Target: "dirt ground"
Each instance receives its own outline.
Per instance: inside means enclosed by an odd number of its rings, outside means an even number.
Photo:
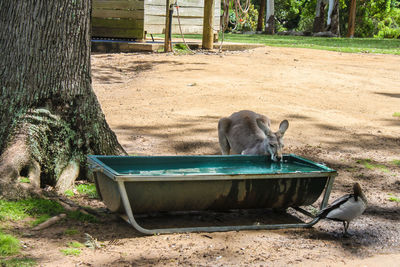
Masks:
[[[25,246],[24,253],[37,259],[41,266],[292,266],[400,266],[400,204],[389,200],[390,195],[400,197],[400,167],[393,164],[392,160],[400,160],[399,118],[392,115],[400,110],[400,57],[391,55],[363,54],[351,54],[305,49],[264,47],[241,52],[206,53],[202,51],[194,55],[154,54],[133,53],[129,54],[96,54],[92,56],[93,86],[109,124],[128,153],[138,155],[203,155],[219,153],[217,127],[218,119],[239,110],[248,109],[267,115],[271,119],[273,131],[277,129],[281,120],[288,119],[290,125],[285,137],[285,152],[297,154],[328,165],[340,173],[335,181],[330,200],[351,191],[352,182],[359,181],[369,201],[369,206],[363,215],[350,224],[351,238],[342,237],[342,223],[323,220],[310,229],[177,234],[143,236],[123,221],[111,215],[102,219],[102,224],[88,224],[68,221],[22,238]],[[83,248],[80,256],[65,256],[59,251],[72,241],[85,242],[84,233],[89,233],[103,245],[100,249]],[[102,207],[99,201],[77,199],[83,204]],[[386,166],[367,168],[359,162],[368,158],[372,164]],[[77,229],[78,233],[74,235],[63,234],[66,229]]]

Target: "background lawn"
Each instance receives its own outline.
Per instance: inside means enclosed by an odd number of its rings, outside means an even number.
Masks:
[[[335,38],[315,37],[293,36],[268,35],[262,34],[235,34],[229,33],[224,35],[224,42],[249,43],[258,43],[270,46],[285,47],[291,47],[308,48],[333,51],[355,53],[375,53],[400,55],[400,40],[398,39],[359,38]],[[191,39],[201,39],[203,35],[197,34],[187,34],[184,38]],[[180,35],[173,35],[174,38],[180,38]],[[163,37],[163,35],[159,35],[158,36]],[[222,39],[220,34],[220,40]]]

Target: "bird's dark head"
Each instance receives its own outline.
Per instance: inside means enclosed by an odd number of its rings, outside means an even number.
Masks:
[[[354,196],[357,201],[358,197],[359,197],[365,202],[367,202],[367,200],[365,196],[362,191],[361,187],[359,183],[354,183],[353,186]]]

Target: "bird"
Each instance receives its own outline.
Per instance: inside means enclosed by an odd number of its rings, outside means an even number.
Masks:
[[[359,216],[364,212],[366,208],[368,203],[366,198],[362,191],[361,186],[357,183],[353,183],[353,194],[347,194],[337,199],[329,205],[318,212],[319,213],[315,216],[321,219],[328,219],[336,221],[342,221],[344,228],[344,235],[348,236],[348,231],[349,223],[354,219]]]

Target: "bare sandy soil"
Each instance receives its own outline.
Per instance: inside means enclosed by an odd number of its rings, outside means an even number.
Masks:
[[[272,121],[272,129],[276,130],[281,120],[288,119],[290,124],[285,136],[286,152],[298,154],[338,170],[339,175],[334,184],[331,200],[350,191],[352,183],[358,181],[364,189],[370,204],[363,215],[350,224],[351,238],[342,237],[342,223],[322,221],[310,229],[177,234],[144,237],[124,222],[111,215],[102,218],[102,223],[90,224],[67,221],[22,239],[26,246],[24,254],[35,257],[42,266],[298,266],[398,266],[400,259],[400,204],[389,200],[390,194],[400,197],[400,168],[391,161],[400,159],[400,118],[392,116],[396,112],[400,112],[400,57],[391,55],[351,54],[304,49],[264,47],[243,52],[203,53],[192,55],[152,54],[96,54],[92,56],[93,86],[108,121],[126,151],[136,155],[199,155],[219,153],[217,129],[218,119],[241,109],[249,109],[267,115]],[[85,242],[84,233],[89,233],[103,245],[100,249],[83,248],[80,256],[65,256],[59,251],[72,241]],[[382,164],[386,167],[367,168],[359,162],[368,158],[374,166]],[[77,199],[81,204],[103,207],[98,201]],[[77,229],[78,233],[72,236],[63,234],[66,229]]]

